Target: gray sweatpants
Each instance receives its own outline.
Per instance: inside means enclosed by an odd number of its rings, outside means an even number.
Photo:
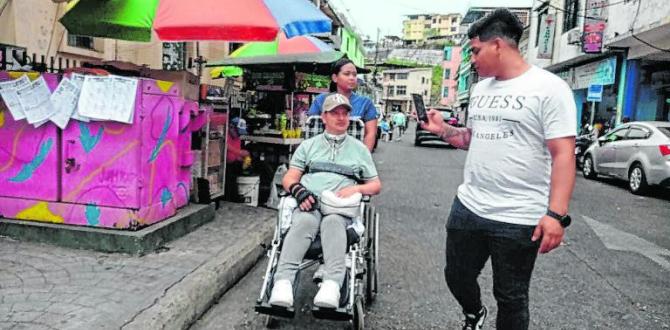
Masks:
[[[345,262],[347,243],[346,227],[351,223],[351,219],[335,214],[324,216],[318,211],[305,212],[297,208],[292,215],[292,224],[285,238],[279,260],[277,271],[275,275],[275,280],[286,279],[293,283],[297,272],[309,247],[320,232],[324,261],[324,273],[323,280],[332,280],[341,285],[344,279],[346,268]]]

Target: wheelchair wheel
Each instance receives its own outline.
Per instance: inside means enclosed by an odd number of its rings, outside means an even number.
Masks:
[[[366,301],[369,305],[375,300],[378,289],[378,269],[377,265],[378,261],[378,218],[378,214],[373,214],[372,221],[370,221],[369,236],[368,235],[370,243],[366,260],[366,281],[365,285],[366,297]]]
[[[360,299],[356,299],[354,304],[353,311],[353,317],[351,321],[349,323],[349,329],[356,330],[362,330],[365,328],[364,321],[365,316],[364,311],[363,303]]]
[[[275,329],[279,328],[279,320],[269,315],[267,315],[265,321],[265,325],[267,329]]]

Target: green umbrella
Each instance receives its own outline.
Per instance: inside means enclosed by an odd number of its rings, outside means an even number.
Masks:
[[[151,40],[151,31],[159,0],[108,0],[102,1],[76,0],[69,3],[66,8],[66,13],[59,21],[70,31],[85,31],[87,36],[100,37],[114,36],[118,39],[147,42]],[[87,15],[94,11],[97,15]]]

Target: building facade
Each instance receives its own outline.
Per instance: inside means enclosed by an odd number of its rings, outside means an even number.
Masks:
[[[670,35],[670,3],[661,0],[616,2],[603,6],[601,2],[589,0],[553,0],[547,3],[538,4],[534,9],[538,16],[531,21],[526,57],[532,63],[553,72],[565,80],[572,88],[577,110],[577,118],[580,128],[587,123],[609,123],[613,118],[618,124],[623,120],[668,120],[668,110],[670,106]],[[603,85],[602,97],[588,100],[589,86]]]
[[[440,105],[447,106],[452,106],[456,104],[458,100],[458,82],[457,78],[459,75],[459,70],[461,62],[461,47],[457,46],[446,46],[444,49],[444,56],[442,64],[442,83]]]
[[[387,114],[394,111],[402,111],[406,113],[411,113],[414,109],[411,94],[417,93],[422,95],[426,105],[430,104],[431,94],[432,72],[432,68],[426,68],[396,69],[383,71],[383,95],[384,113]]]
[[[444,15],[438,14],[423,14],[419,15],[408,15],[406,20],[403,23],[403,39],[406,44],[422,44],[428,42],[429,39],[447,39],[455,36],[459,34],[459,29],[461,18],[461,14],[448,14]]]

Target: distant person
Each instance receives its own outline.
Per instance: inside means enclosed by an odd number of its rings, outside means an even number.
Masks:
[[[347,97],[353,108],[351,114],[351,118],[360,118],[365,124],[365,135],[363,141],[370,151],[374,150],[377,130],[377,110],[370,99],[354,92],[357,86],[357,71],[356,67],[351,60],[344,58],[334,63],[331,70],[331,76],[330,93],[338,93]],[[329,93],[324,93],[317,96],[311,106],[308,115],[320,115],[324,100]]]
[[[471,63],[483,79],[473,87],[470,98],[468,127],[454,127],[445,123],[440,112],[433,109],[428,112],[429,122],[422,124],[423,128],[437,135],[455,147],[468,150],[464,171],[464,182],[459,186],[447,223],[445,279],[451,292],[459,303],[465,316],[463,329],[482,329],[488,312],[481,300],[480,288],[477,280],[486,262],[490,258],[493,271],[493,291],[497,304],[496,329],[513,330],[524,330],[529,328],[529,286],[538,253],[546,253],[558,247],[562,240],[565,228],[570,222],[568,209],[575,181],[575,160],[576,108],[571,88],[563,80],[549,72],[526,62],[518,47],[524,28],[518,18],[507,9],[499,8],[472,24],[468,32],[472,52]]]
[[[390,126],[388,121],[386,118],[382,118],[382,119],[379,124],[379,125],[381,132],[381,137],[383,141],[387,142],[389,141],[390,133]]]

